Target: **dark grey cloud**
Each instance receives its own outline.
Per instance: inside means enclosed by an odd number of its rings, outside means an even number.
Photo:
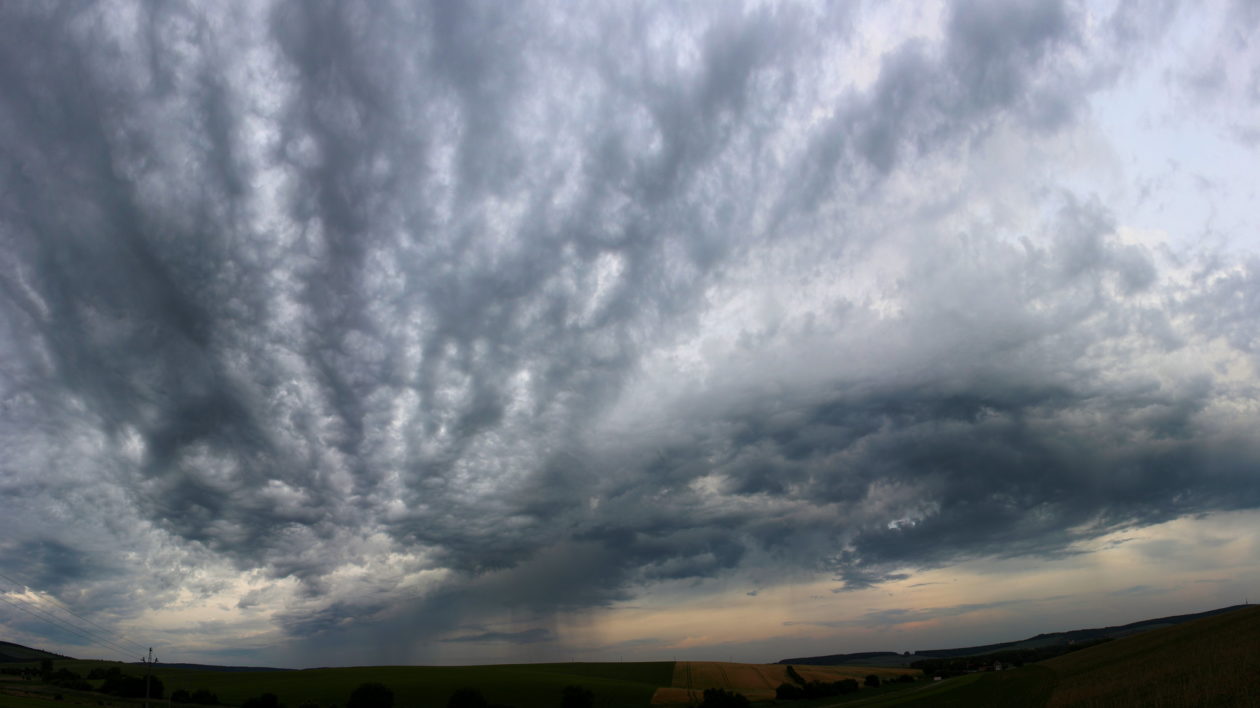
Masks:
[[[829,573],[853,589],[975,556],[1063,555],[1080,539],[1196,513],[1258,506],[1257,451],[1234,404],[1252,393],[1243,376],[1177,363],[1193,346],[1255,360],[1257,265],[1231,252],[1172,253],[1123,240],[1112,208],[1029,164],[1014,172],[986,156],[1011,135],[1036,146],[1080,129],[1092,95],[1167,27],[1120,8],[1105,26],[1124,46],[1110,47],[1076,4],[969,2],[947,7],[938,38],[898,38],[860,69],[862,12],[804,7],[677,6],[583,9],[538,4],[297,2],[255,6],[12,4],[0,15],[0,428],[1,560],[38,588],[70,595],[102,621],[130,620],[179,596],[231,593],[241,613],[272,612],[283,639],[342,632],[362,645],[427,657],[433,641],[522,643],[563,638],[558,619],[622,603],[659,584],[745,574],[771,557],[777,573]],[[493,625],[507,612],[530,629]]]
[[[790,622],[786,624],[812,624],[831,627],[888,627],[949,617],[969,614],[975,612],[1013,606],[1028,601],[1003,601],[983,603],[969,603],[952,606],[927,608],[893,608],[866,612],[860,618],[835,622]]]
[[[516,632],[485,632],[480,634],[459,636],[441,640],[448,643],[475,642],[507,642],[519,644],[527,644],[550,641],[554,639],[550,630],[543,628],[537,628]]]

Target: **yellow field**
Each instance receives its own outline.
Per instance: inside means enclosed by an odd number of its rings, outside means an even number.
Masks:
[[[753,701],[774,699],[777,686],[792,682],[787,673],[787,666],[776,664],[743,664],[739,663],[679,661],[675,665],[672,686],[657,689],[652,698],[652,703],[658,705],[697,703],[701,701],[703,689],[720,688],[741,693]],[[867,675],[874,674],[885,680],[907,673],[918,674],[917,670],[895,668],[794,665],[795,670],[807,681],[821,681],[832,682],[851,677],[861,682]]]

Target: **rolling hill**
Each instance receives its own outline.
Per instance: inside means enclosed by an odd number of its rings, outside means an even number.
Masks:
[[[1123,625],[1040,634],[1023,640],[976,646],[947,649],[917,650],[910,656],[889,652],[868,652],[804,657],[779,660],[779,664],[830,666],[835,665],[904,666],[925,658],[949,658],[981,655],[1010,650],[1033,649],[1052,646],[1059,646],[1105,639],[1115,639],[1234,611],[1250,606],[1237,605],[1203,612],[1144,620]]]
[[[28,647],[18,644],[0,641],[0,663],[24,662],[37,661],[44,659],[62,659],[69,658],[54,653]]]
[[[1245,606],[1098,629],[1040,635],[1024,642],[1051,637],[1086,642],[1103,638],[1109,641],[1012,670],[977,672],[943,680],[902,684],[889,681],[905,669],[798,665],[794,669],[809,682],[880,675],[886,685],[841,698],[777,702],[789,707],[810,708],[841,703],[874,708],[885,706],[1034,707],[1105,706],[1260,706],[1260,607]],[[709,687],[738,691],[757,701],[772,700],[775,686],[791,679],[784,664],[739,664],[720,662],[618,662],[431,667],[358,667],[293,670],[225,670],[221,667],[159,665],[155,672],[169,691],[205,688],[217,694],[225,704],[238,705],[251,697],[273,692],[287,705],[343,703],[355,686],[367,682],[382,682],[395,691],[398,707],[441,704],[454,690],[467,686],[479,688],[491,703],[527,708],[552,708],[566,685],[581,685],[593,690],[600,708],[634,708],[695,702],[702,690]],[[0,705],[36,708],[58,706],[52,696],[63,692],[67,702],[100,700],[100,694],[61,689],[9,675],[0,677]],[[93,668],[119,667],[134,674],[136,666],[109,662],[71,659],[21,645],[0,642],[0,655],[31,664],[50,657],[57,666],[86,676]],[[936,658],[951,659],[962,655],[952,652],[1019,648],[1022,642],[956,649]],[[855,657],[878,658],[878,652]],[[112,699],[114,705],[123,706],[129,702]],[[1107,633],[1125,635],[1110,640]]]
[[[1151,706],[1198,706],[1245,707],[1260,706],[1260,607],[1248,606],[1113,640],[1013,670],[977,673],[929,684],[922,688],[860,704],[866,708],[931,708],[955,706],[959,708],[1061,708],[1096,706],[1115,708],[1143,708]]]

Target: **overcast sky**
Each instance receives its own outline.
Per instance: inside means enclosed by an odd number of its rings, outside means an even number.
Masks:
[[[286,665],[683,657],[767,661],[805,653],[956,646],[1230,605],[1260,594],[1260,208],[1260,3],[1240,2],[656,2],[75,2],[0,3],[0,601],[0,638],[101,658],[154,645],[163,660]]]

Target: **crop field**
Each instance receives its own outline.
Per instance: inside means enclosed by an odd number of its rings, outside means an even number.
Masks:
[[[778,664],[749,664],[722,662],[682,661],[675,663],[672,681],[656,691],[651,702],[657,705],[684,704],[701,701],[703,689],[720,688],[741,693],[753,701],[774,700],[775,690],[780,684],[793,682],[787,673],[787,666]],[[919,671],[892,668],[829,666],[793,666],[804,680],[831,682],[851,677],[861,682],[866,675],[875,674],[884,679],[891,679],[906,673],[917,675]]]

